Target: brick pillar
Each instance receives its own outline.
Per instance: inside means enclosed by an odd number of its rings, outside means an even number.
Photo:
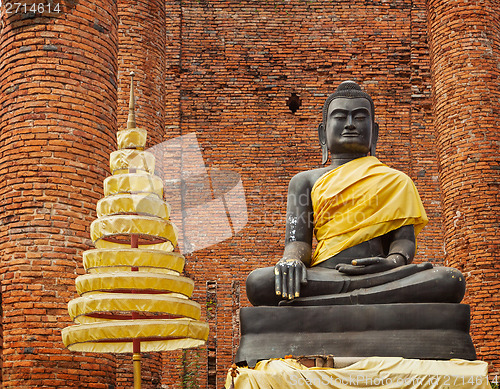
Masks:
[[[181,126],[182,122],[181,107],[182,83],[182,56],[183,36],[182,32],[183,20],[183,5],[181,1],[175,0],[166,0],[165,5],[166,13],[168,16],[166,20],[166,45],[164,50],[166,57],[165,88],[165,139],[172,139],[184,134],[183,133]],[[169,366],[163,371],[162,380],[162,385],[174,388],[185,386],[184,378],[185,376],[185,365],[189,360],[189,353],[183,350],[178,350],[162,354],[164,366]],[[195,293],[200,293],[205,283],[196,283]],[[180,205],[179,203],[171,203],[172,210],[178,210]],[[197,301],[203,304],[198,295]],[[190,132],[185,130],[184,133]]]
[[[165,130],[165,67],[166,17],[165,0],[118,0],[118,124],[119,128],[126,128],[128,113],[130,82],[130,71],[134,72],[137,126],[148,131],[147,148],[163,141]],[[157,353],[143,354],[142,366],[143,376],[142,388],[146,389],[151,388],[157,388],[160,384],[162,373],[161,355]],[[117,389],[131,387],[133,380],[132,360],[129,355],[120,355],[117,370]],[[157,162],[157,171],[160,167]]]
[[[427,31],[427,25],[426,0],[413,0],[411,11],[411,62],[410,66],[411,96],[410,119],[411,137],[410,150],[411,166],[410,177],[414,180],[428,216],[429,222],[418,236],[417,243],[418,248],[415,262],[428,261],[441,264],[444,260],[444,241],[442,223],[442,210],[440,199],[439,171],[436,145],[436,134],[433,121],[431,84],[430,61]]]
[[[500,97],[500,18],[497,0],[427,0],[428,23],[432,65],[435,123],[440,163],[440,181],[442,192],[446,258],[447,263],[462,270],[467,277],[467,294],[464,302],[472,305],[472,335],[479,358],[489,362],[492,370],[498,372],[500,368],[498,357],[500,353],[500,322],[498,313],[500,281],[498,277],[500,266],[498,259],[499,247],[498,227],[500,211],[499,191]]]
[[[129,73],[134,70],[135,76],[136,113],[137,125],[148,130],[148,148],[163,141],[165,129],[165,76],[166,56],[165,52],[166,38],[166,17],[165,0],[118,0],[119,25],[118,30],[119,51],[118,56],[118,124],[120,128],[125,128],[128,114],[129,88],[130,83]]]
[[[53,6],[59,4],[59,12],[25,12],[22,8],[9,14],[2,9],[0,40],[0,275],[2,290],[3,332],[3,357],[2,383],[4,388],[66,387],[107,388],[115,384],[114,355],[71,353],[62,344],[60,330],[70,324],[66,303],[76,296],[74,278],[83,273],[81,253],[90,247],[89,224],[96,218],[95,204],[102,196],[102,181],[109,173],[108,160],[110,151],[115,149],[117,46],[117,10],[114,0],[50,1]]]

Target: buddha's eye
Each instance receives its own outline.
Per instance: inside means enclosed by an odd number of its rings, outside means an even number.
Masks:
[[[342,114],[336,114],[332,117],[336,120],[344,120],[346,119],[346,115]]]
[[[357,115],[353,118],[357,121],[363,121],[368,117],[365,115],[359,114]]]

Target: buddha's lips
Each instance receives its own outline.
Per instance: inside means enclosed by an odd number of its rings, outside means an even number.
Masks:
[[[346,137],[358,137],[360,134],[356,132],[343,132],[341,135],[341,136]]]

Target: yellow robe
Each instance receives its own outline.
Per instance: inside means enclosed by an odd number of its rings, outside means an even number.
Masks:
[[[356,159],[326,173],[314,184],[311,194],[314,214],[314,224],[315,234],[318,244],[312,259],[312,266],[324,261],[346,249],[379,236],[406,225],[414,225],[416,236],[422,229],[428,221],[426,214],[414,183],[406,174],[388,167],[380,162],[377,158],[370,156]]]

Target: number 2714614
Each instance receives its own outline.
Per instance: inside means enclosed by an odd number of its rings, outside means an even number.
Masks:
[[[35,2],[33,3],[7,2],[4,5],[6,14],[25,13],[33,13],[37,14],[50,13],[61,13],[61,7],[59,3],[50,3],[52,2],[44,3],[40,2],[40,3]],[[2,1],[0,1],[0,6],[2,5]]]

